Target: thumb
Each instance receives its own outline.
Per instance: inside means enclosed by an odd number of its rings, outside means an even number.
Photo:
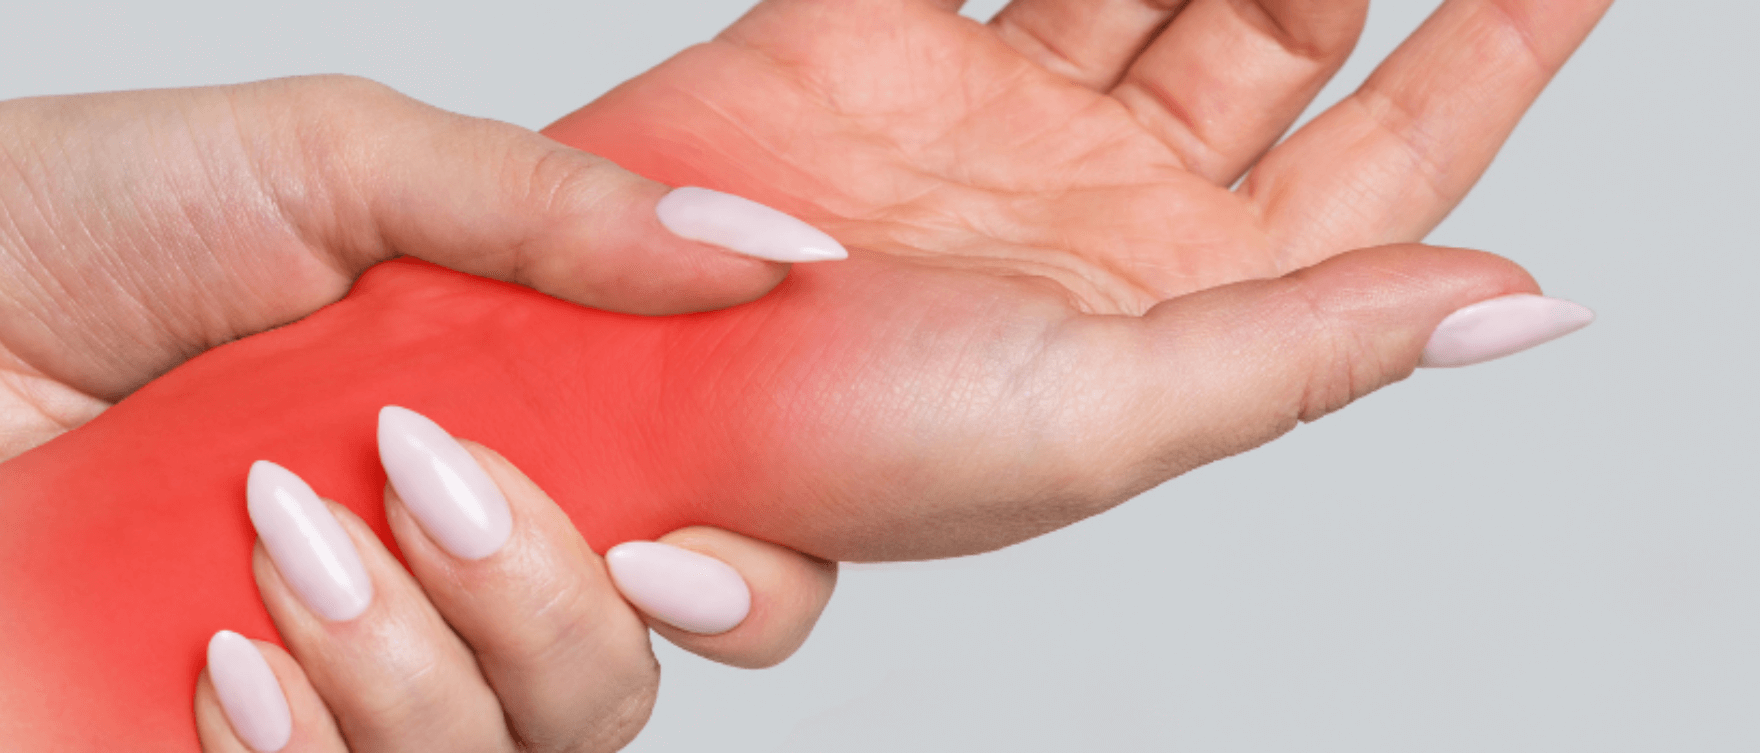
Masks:
[[[801,221],[755,202],[703,188],[672,188],[624,170],[612,162],[510,124],[458,115],[423,104],[370,81],[340,77],[272,81],[258,89],[307,138],[299,145],[305,162],[316,166],[309,178],[278,187],[277,204],[294,211],[296,225],[330,242],[319,243],[355,272],[397,254],[413,256],[467,273],[518,283],[571,302],[628,313],[674,314],[728,307],[761,297],[786,275],[786,263],[845,258],[846,252],[835,240]]]
[[[1259,445],[1409,375],[1416,367],[1465,365],[1504,356],[1573,332],[1589,324],[1594,314],[1574,303],[1539,296],[1536,282],[1514,262],[1483,252],[1412,245],[1398,245],[1350,252],[1280,278],[1238,283],[1167,301],[1154,307],[1141,322],[1138,372],[1149,376],[1135,386],[1142,398],[1120,418],[1136,424],[1139,444],[1157,448],[1148,484]]]

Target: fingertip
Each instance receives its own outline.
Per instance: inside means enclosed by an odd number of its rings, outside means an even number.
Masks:
[[[713,245],[734,253],[764,260],[791,263],[841,260],[848,257],[847,250],[830,235],[791,215],[744,197],[695,186],[674,188],[657,202],[654,212],[662,226],[677,236]]]
[[[711,558],[736,572],[748,589],[750,602],[742,621],[718,634],[704,634],[681,629],[646,610],[640,602],[632,601],[647,616],[651,627],[679,647],[718,662],[744,668],[770,667],[788,658],[804,643],[829,601],[836,582],[837,565],[770,543],[715,528],[693,527],[663,535],[657,543]]]
[[[338,130],[341,136],[318,147],[363,162],[345,173],[361,177],[343,187],[362,202],[362,231],[384,240],[359,257],[368,264],[403,252],[461,272],[520,284],[563,300],[601,309],[647,315],[690,313],[734,306],[763,296],[788,274],[787,262],[806,259],[805,251],[826,246],[791,242],[812,229],[778,212],[728,211],[727,202],[684,201],[679,226],[690,230],[690,237],[668,230],[658,213],[660,203],[673,188],[630,172],[611,161],[517,126],[447,113],[375,87],[341,86],[326,104],[364,127]],[[402,135],[387,148],[358,149],[356,140],[389,128]]]
[[[1097,418],[1129,443],[1083,448],[1075,455],[1086,464],[1125,463],[1128,470],[1149,465],[1160,479],[1266,443],[1304,422],[1317,420],[1384,386],[1405,379],[1418,367],[1431,335],[1449,314],[1477,302],[1504,296],[1538,293],[1539,286],[1524,268],[1506,258],[1480,251],[1408,243],[1350,251],[1277,278],[1246,281],[1201,291],[1157,304],[1140,322],[1098,322],[1096,326],[1133,327],[1133,363],[1120,372],[1146,375],[1128,383],[1154,410],[1107,414]],[[1128,471],[1119,477],[1136,477],[1139,485],[1108,488],[1097,497],[1112,499],[1140,487],[1140,474]]]
[[[273,753],[285,747],[294,732],[294,721],[280,680],[252,641],[230,630],[221,630],[208,640],[208,674],[220,706],[238,739],[258,753]]]
[[[524,245],[518,282],[562,299],[593,307],[641,315],[669,315],[711,311],[751,302],[769,293],[790,274],[792,263],[836,259],[847,255],[840,244],[812,226],[770,207],[732,195],[693,187],[676,189],[634,174],[593,155],[577,151],[564,161],[584,164],[556,190],[551,229]]]
[[[513,530],[512,512],[504,491],[489,473],[482,459],[437,423],[423,414],[398,406],[385,406],[380,410],[377,437],[381,464],[387,475],[389,486],[419,522],[424,533],[451,555],[464,560],[481,560],[503,549]]]
[[[211,637],[206,650],[206,666],[198,682],[197,699],[198,730],[208,750],[249,750],[258,753],[275,753],[286,748],[293,735],[294,717],[280,674],[270,664],[272,653],[257,643],[229,630],[220,630]]]
[[[732,630],[745,620],[750,611],[751,597],[749,586],[737,570],[722,561],[701,553],[659,542],[632,541],[617,545],[605,554],[606,565],[619,591],[644,613],[682,630],[701,635],[718,635]]]

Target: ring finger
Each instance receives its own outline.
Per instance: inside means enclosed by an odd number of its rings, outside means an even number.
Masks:
[[[426,596],[474,652],[483,676],[498,695],[508,725],[524,750],[610,751],[624,747],[646,723],[659,685],[659,668],[650,648],[648,626],[615,589],[602,559],[592,551],[561,508],[511,463],[487,448],[453,439],[441,426],[414,411],[389,406],[380,412],[379,447],[391,484],[386,493],[387,520],[413,574],[426,590]],[[729,628],[743,620],[749,596],[739,575],[721,566],[734,594],[709,608]]]

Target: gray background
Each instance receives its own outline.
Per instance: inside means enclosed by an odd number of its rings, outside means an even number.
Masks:
[[[667,671],[659,712],[633,750],[829,751],[1116,750],[1263,751],[1749,751],[1760,749],[1760,501],[1754,489],[1756,398],[1756,189],[1760,62],[1749,46],[1760,8],[1750,2],[1623,2],[1543,98],[1473,195],[1431,240],[1494,250],[1523,262],[1553,293],[1594,306],[1602,318],[1586,332],[1497,364],[1418,376],[1258,451],[1186,475],[1102,517],[996,554],[939,563],[851,567],[814,640],[783,668],[757,673],[722,668],[662,646]],[[321,71],[365,74],[442,107],[538,127],[727,24],[745,8],[743,0],[651,0],[619,3],[161,2],[8,2],[0,28],[0,96],[206,84]],[[1382,0],[1357,54],[1321,103],[1343,95],[1435,4]],[[982,0],[966,11],[985,18],[1002,3]]]

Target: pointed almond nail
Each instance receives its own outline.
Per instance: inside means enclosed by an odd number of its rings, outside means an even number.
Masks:
[[[249,517],[278,571],[306,606],[329,621],[345,621],[361,615],[372,600],[373,588],[358,553],[346,532],[319,497],[299,476],[273,462],[257,461],[250,469],[247,487]]]
[[[1507,356],[1564,336],[1588,326],[1594,320],[1594,313],[1587,308],[1572,302],[1530,294],[1519,294],[1486,300],[1463,308],[1448,316],[1435,330],[1424,351],[1420,363],[1422,367],[1455,367],[1472,365]]]
[[[444,429],[422,414],[397,406],[385,406],[379,414],[378,443],[382,463],[393,487],[426,533],[451,555],[468,560],[482,559],[498,551],[511,535],[511,510],[502,492],[471,454]]]
[[[256,753],[273,753],[282,749],[290,740],[292,728],[290,709],[276,677],[257,647],[249,640],[234,632],[223,630],[213,635],[207,649],[208,673],[221,706],[236,736]]]
[[[605,561],[619,591],[642,611],[662,621],[686,631],[708,635],[723,633],[739,625],[750,610],[750,589],[736,570],[720,560],[692,551],[662,543],[636,541],[617,545],[607,552]]]
[[[673,190],[657,203],[656,212],[662,225],[680,237],[718,246],[744,255],[781,262],[806,262],[845,259],[848,253],[842,245],[825,233],[790,215],[756,202],[734,195],[698,187],[681,187]]]

